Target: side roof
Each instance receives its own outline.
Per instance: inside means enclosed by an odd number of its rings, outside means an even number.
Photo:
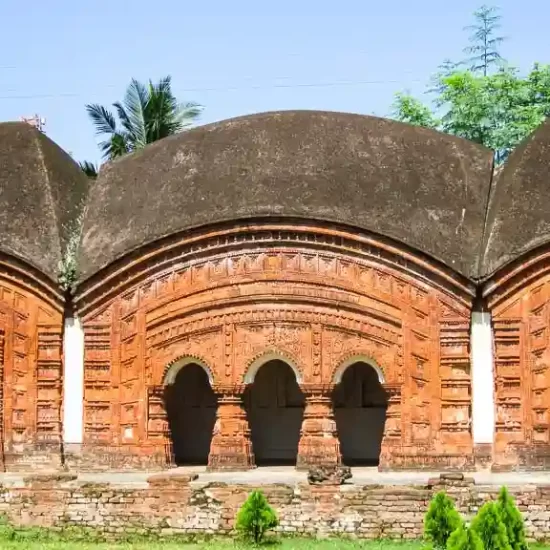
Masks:
[[[485,278],[491,275],[504,266],[524,254],[550,242],[550,120],[548,120],[518,146],[495,178],[490,198],[483,246],[480,265],[480,277]]]
[[[89,198],[84,221],[79,263],[82,281],[126,254],[158,239],[207,224],[258,217],[294,217],[340,223],[392,238],[431,256],[467,277],[474,278],[477,272],[492,171],[492,153],[479,145],[434,131],[375,117],[340,113],[307,111],[286,111],[246,116],[200,127],[157,142],[138,152],[104,166]]]
[[[78,215],[87,192],[88,179],[71,157],[51,140],[29,124],[21,122],[0,123],[0,251],[24,261],[56,281],[59,266],[72,224]]]

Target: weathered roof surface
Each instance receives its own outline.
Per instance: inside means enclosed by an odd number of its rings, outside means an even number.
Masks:
[[[87,189],[88,180],[71,157],[37,129],[24,122],[0,123],[0,251],[24,260],[47,275],[53,280],[57,279],[58,267],[67,238],[71,222],[77,215]]]
[[[515,150],[495,178],[489,204],[480,273],[481,277],[487,277],[511,261],[539,246],[550,243],[550,120],[548,120],[521,144]]]
[[[203,126],[155,143],[136,153],[103,166],[87,206],[79,265],[82,279],[136,248],[165,236],[209,223],[263,216],[289,216],[348,224],[395,239],[428,254],[467,276],[476,275],[492,169],[492,152],[470,142],[433,131],[375,117],[327,112],[295,111],[267,113],[243,117]]]

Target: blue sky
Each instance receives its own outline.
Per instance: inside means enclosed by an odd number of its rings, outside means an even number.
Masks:
[[[174,90],[180,100],[196,100],[204,106],[201,124],[239,115],[276,109],[325,109],[387,116],[395,92],[405,89],[421,96],[431,75],[443,58],[459,58],[468,38],[462,27],[471,23],[471,14],[483,1],[477,0],[356,1],[282,0],[276,2],[203,0],[202,4],[173,0],[118,2],[103,0],[47,0],[4,0],[0,2],[0,120],[13,120],[38,113],[47,120],[46,133],[79,160],[100,161],[94,130],[83,108],[87,102],[108,105],[121,98],[131,77],[144,80],[172,74]],[[550,41],[544,38],[550,18],[550,0],[502,0],[503,33],[510,38],[503,47],[503,54],[520,69],[527,70],[534,61],[550,63]]]

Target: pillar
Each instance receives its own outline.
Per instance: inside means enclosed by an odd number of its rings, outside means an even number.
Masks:
[[[402,424],[402,389],[401,384],[384,383],[383,387],[387,397],[387,404],[386,419],[383,436],[379,461],[379,471],[391,471],[394,466],[394,459],[396,452],[401,452],[403,427]]]
[[[493,337],[490,313],[485,311],[473,311],[471,322],[471,376],[472,398],[472,434],[475,454],[483,458],[482,462],[490,461],[490,457],[494,440],[495,426],[494,366],[493,353]]]
[[[245,387],[246,386],[214,386],[214,391],[218,397],[217,416],[212,439],[208,463],[208,471],[241,471],[251,469],[255,467],[254,457],[251,443],[249,426],[242,399]]]
[[[83,441],[84,413],[84,333],[79,318],[70,318],[65,319],[64,336],[63,389],[63,440],[65,448],[80,447]]]
[[[340,446],[334,414],[332,396],[333,386],[301,384],[301,388],[306,400],[297,458],[297,469],[304,470],[317,466],[339,466],[341,462]]]

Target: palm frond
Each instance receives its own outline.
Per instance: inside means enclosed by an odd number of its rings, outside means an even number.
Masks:
[[[144,147],[147,143],[147,124],[146,111],[150,96],[150,93],[146,86],[134,79],[133,78],[127,89],[125,97],[123,102],[124,106],[122,110],[126,118],[127,124],[126,128],[131,137],[134,148],[138,149]]]
[[[92,104],[90,105],[86,105],[86,109],[96,129],[96,134],[111,134],[117,132],[116,122],[113,114],[104,107],[97,104]]]
[[[92,163],[88,161],[83,161],[78,163],[81,169],[89,178],[96,179],[98,176],[98,168]]]

